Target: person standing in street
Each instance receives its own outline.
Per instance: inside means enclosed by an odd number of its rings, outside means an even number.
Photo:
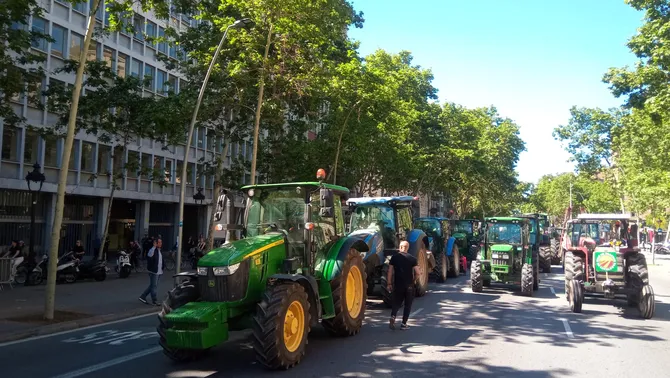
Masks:
[[[387,281],[388,285],[387,290],[392,293],[392,309],[390,321],[390,328],[395,330],[395,321],[397,313],[404,301],[403,320],[400,329],[405,330],[409,328],[407,322],[410,314],[415,292],[415,280],[421,275],[418,265],[417,259],[413,256],[408,254],[409,246],[409,241],[402,241],[399,246],[400,252],[394,255],[390,260]],[[393,282],[393,287],[390,283]]]
[[[160,306],[157,300],[157,287],[160,276],[163,274],[164,264],[162,256],[162,239],[156,239],[154,248],[151,248],[147,254],[147,268],[150,280],[149,285],[139,298],[141,302],[148,304],[146,298],[150,293],[153,305]]]

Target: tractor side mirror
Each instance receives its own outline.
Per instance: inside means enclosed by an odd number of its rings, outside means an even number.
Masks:
[[[325,188],[320,188],[320,216],[325,217],[333,217],[334,213],[334,200],[333,191],[329,189]]]

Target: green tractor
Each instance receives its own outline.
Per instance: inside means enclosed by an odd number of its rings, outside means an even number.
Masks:
[[[529,233],[530,225],[527,219],[516,217],[493,217],[486,218],[480,252],[471,265],[471,287],[473,292],[482,292],[484,286],[490,286],[492,281],[507,284],[520,285],[522,294],[531,296],[534,290],[538,289],[539,281],[537,271],[537,257],[536,253],[529,244]]]
[[[530,213],[528,214],[518,215],[518,217],[529,219],[530,233],[530,243],[534,251],[538,253],[539,257],[539,268],[544,273],[551,273],[552,258],[553,254],[550,231],[550,226],[547,214],[537,213]]]
[[[477,226],[478,220],[474,219],[460,219],[458,220],[451,220],[452,236],[456,239],[456,244],[461,254],[465,255],[469,263],[476,258],[479,247],[479,242],[480,238],[478,234]]]
[[[368,248],[364,242],[346,237],[341,201],[349,195],[349,189],[320,181],[244,186],[243,190],[247,191],[243,239],[231,242],[211,251],[199,260],[197,272],[180,274],[185,280],[169,292],[159,316],[158,334],[165,354],[174,361],[192,361],[229,338],[229,331],[252,329],[257,360],[269,369],[288,369],[299,363],[305,353],[308,332],[320,322],[331,335],[350,336],[359,333],[365,316],[366,290],[366,272],[362,257]],[[317,178],[323,181],[326,172],[319,170]]]

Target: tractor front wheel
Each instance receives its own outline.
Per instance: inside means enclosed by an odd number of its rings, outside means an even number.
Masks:
[[[181,349],[168,346],[166,338],[166,330],[170,328],[169,322],[165,319],[165,315],[178,308],[190,302],[194,302],[199,300],[200,296],[196,281],[188,280],[183,282],[168,292],[167,297],[162,306],[162,311],[158,314],[159,324],[157,327],[157,332],[159,335],[159,343],[163,349],[164,354],[172,360],[179,363],[192,361],[198,359],[208,350]]]
[[[567,291],[566,295],[568,299],[572,312],[577,313],[581,313],[582,309],[582,305],[584,300],[584,293],[583,288],[580,282],[574,279],[567,282]]]
[[[338,336],[349,336],[357,334],[361,329],[363,320],[365,316],[367,284],[366,278],[365,267],[359,252],[351,248],[342,267],[341,274],[331,281],[331,285],[335,310],[335,317],[322,320],[322,325],[330,334]]]
[[[472,291],[477,293],[483,291],[483,269],[481,261],[477,260],[472,261],[470,272],[471,286]]]
[[[649,285],[643,286],[639,297],[638,308],[641,317],[645,319],[650,319],[654,316],[655,308],[655,298],[653,288]]]
[[[428,281],[429,276],[428,267],[428,257],[426,252],[426,248],[423,242],[419,241],[419,249],[416,256],[419,268],[420,268],[420,275],[417,279],[416,292],[416,297],[421,297],[425,295],[428,289]]]
[[[257,306],[256,314],[253,319],[254,348],[257,361],[270,369],[288,369],[298,364],[304,355],[307,343],[307,337],[310,330],[310,305],[307,294],[302,286],[298,283],[279,283],[268,288],[263,295],[263,299]]]
[[[453,247],[452,255],[449,258],[449,267],[448,276],[451,277],[458,277],[460,274],[460,256],[458,248],[455,244]]]
[[[582,281],[584,278],[584,266],[582,257],[579,255],[574,255],[572,251],[567,251],[564,256],[565,272],[564,274],[565,278],[565,288],[566,300],[570,301],[568,294],[570,289],[570,282],[573,280]]]
[[[445,282],[448,276],[449,265],[449,261],[445,253],[441,252],[439,258],[436,258],[436,263],[437,263],[435,271],[436,273],[438,283],[442,283]]]
[[[551,246],[540,246],[539,252],[540,262],[540,266],[544,274],[545,273],[551,273],[552,253]]]
[[[532,266],[528,264],[524,264],[522,267],[521,276],[521,293],[527,296],[532,296],[533,292],[534,275]]]

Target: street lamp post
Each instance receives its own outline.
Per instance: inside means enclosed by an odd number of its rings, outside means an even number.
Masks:
[[[186,180],[189,151],[193,135],[199,109],[210,76],[228,33],[229,29],[251,28],[255,24],[250,18],[243,18],[236,21],[225,29],[223,36],[213,56],[199,92],[189,127],[189,131],[184,152],[183,166],[181,174],[181,181],[179,209],[179,215],[177,247],[177,261],[181,261],[182,243],[185,194]],[[176,264],[176,273],[179,274],[181,269],[180,264]]]
[[[25,179],[27,183],[29,192],[31,193],[31,214],[30,233],[30,237],[29,252],[28,261],[32,263],[35,259],[34,250],[35,209],[37,200],[37,196],[41,191],[45,178],[44,174],[41,171],[41,166],[36,162],[33,166],[33,170],[26,175]],[[31,186],[31,182],[40,185],[34,190]]]

